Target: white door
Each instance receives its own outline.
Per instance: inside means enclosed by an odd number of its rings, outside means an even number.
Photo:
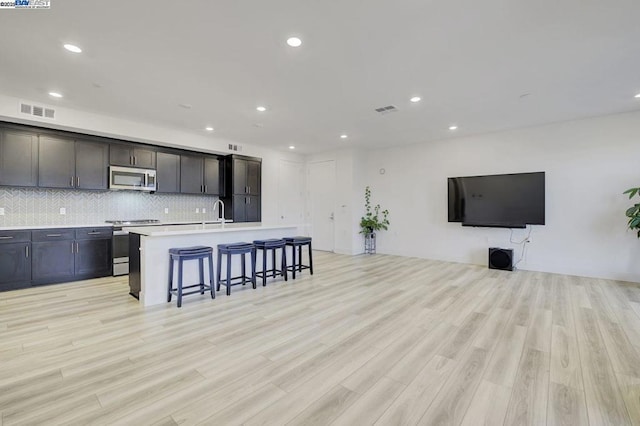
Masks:
[[[334,228],[335,200],[334,200],[336,181],[335,161],[324,161],[309,164],[309,191],[311,226],[311,235],[313,239],[313,248],[319,250],[328,251],[332,252],[334,249]]]
[[[280,224],[287,225],[300,225],[304,223],[304,219],[303,215],[304,209],[304,164],[296,162],[284,160],[280,160],[278,174],[278,220]]]

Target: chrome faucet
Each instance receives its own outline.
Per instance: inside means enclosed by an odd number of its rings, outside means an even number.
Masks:
[[[218,199],[214,204],[213,209],[214,215],[218,205],[221,205],[220,209],[218,219],[220,219],[221,224],[224,226],[225,220],[225,209],[224,202],[220,199]]]

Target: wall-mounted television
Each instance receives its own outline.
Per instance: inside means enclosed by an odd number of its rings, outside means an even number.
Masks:
[[[545,173],[541,172],[529,173],[460,177],[448,178],[448,222],[461,222],[463,226],[503,227],[512,228],[523,228],[527,225],[545,225]]]

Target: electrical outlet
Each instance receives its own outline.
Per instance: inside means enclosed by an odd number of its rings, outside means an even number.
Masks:
[[[59,210],[59,214],[62,215],[66,215],[66,208],[62,207]]]
[[[200,209],[198,208],[196,208],[195,211],[195,213],[198,213],[196,214],[200,213]]]
[[[0,207],[0,215],[5,215],[5,211],[4,207]]]
[[[205,214],[206,212],[206,208],[202,208],[202,213]]]
[[[169,209],[168,208],[164,208],[164,213],[167,214],[169,213]]]

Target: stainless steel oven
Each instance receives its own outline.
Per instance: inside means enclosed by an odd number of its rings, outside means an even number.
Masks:
[[[113,224],[113,269],[113,276],[129,275],[129,233],[126,228],[128,226],[148,226],[160,224],[160,221],[156,219],[143,219],[141,220],[110,220],[106,222]]]
[[[114,227],[113,238],[113,276],[127,275],[129,272],[129,232],[121,229],[117,230]]]

